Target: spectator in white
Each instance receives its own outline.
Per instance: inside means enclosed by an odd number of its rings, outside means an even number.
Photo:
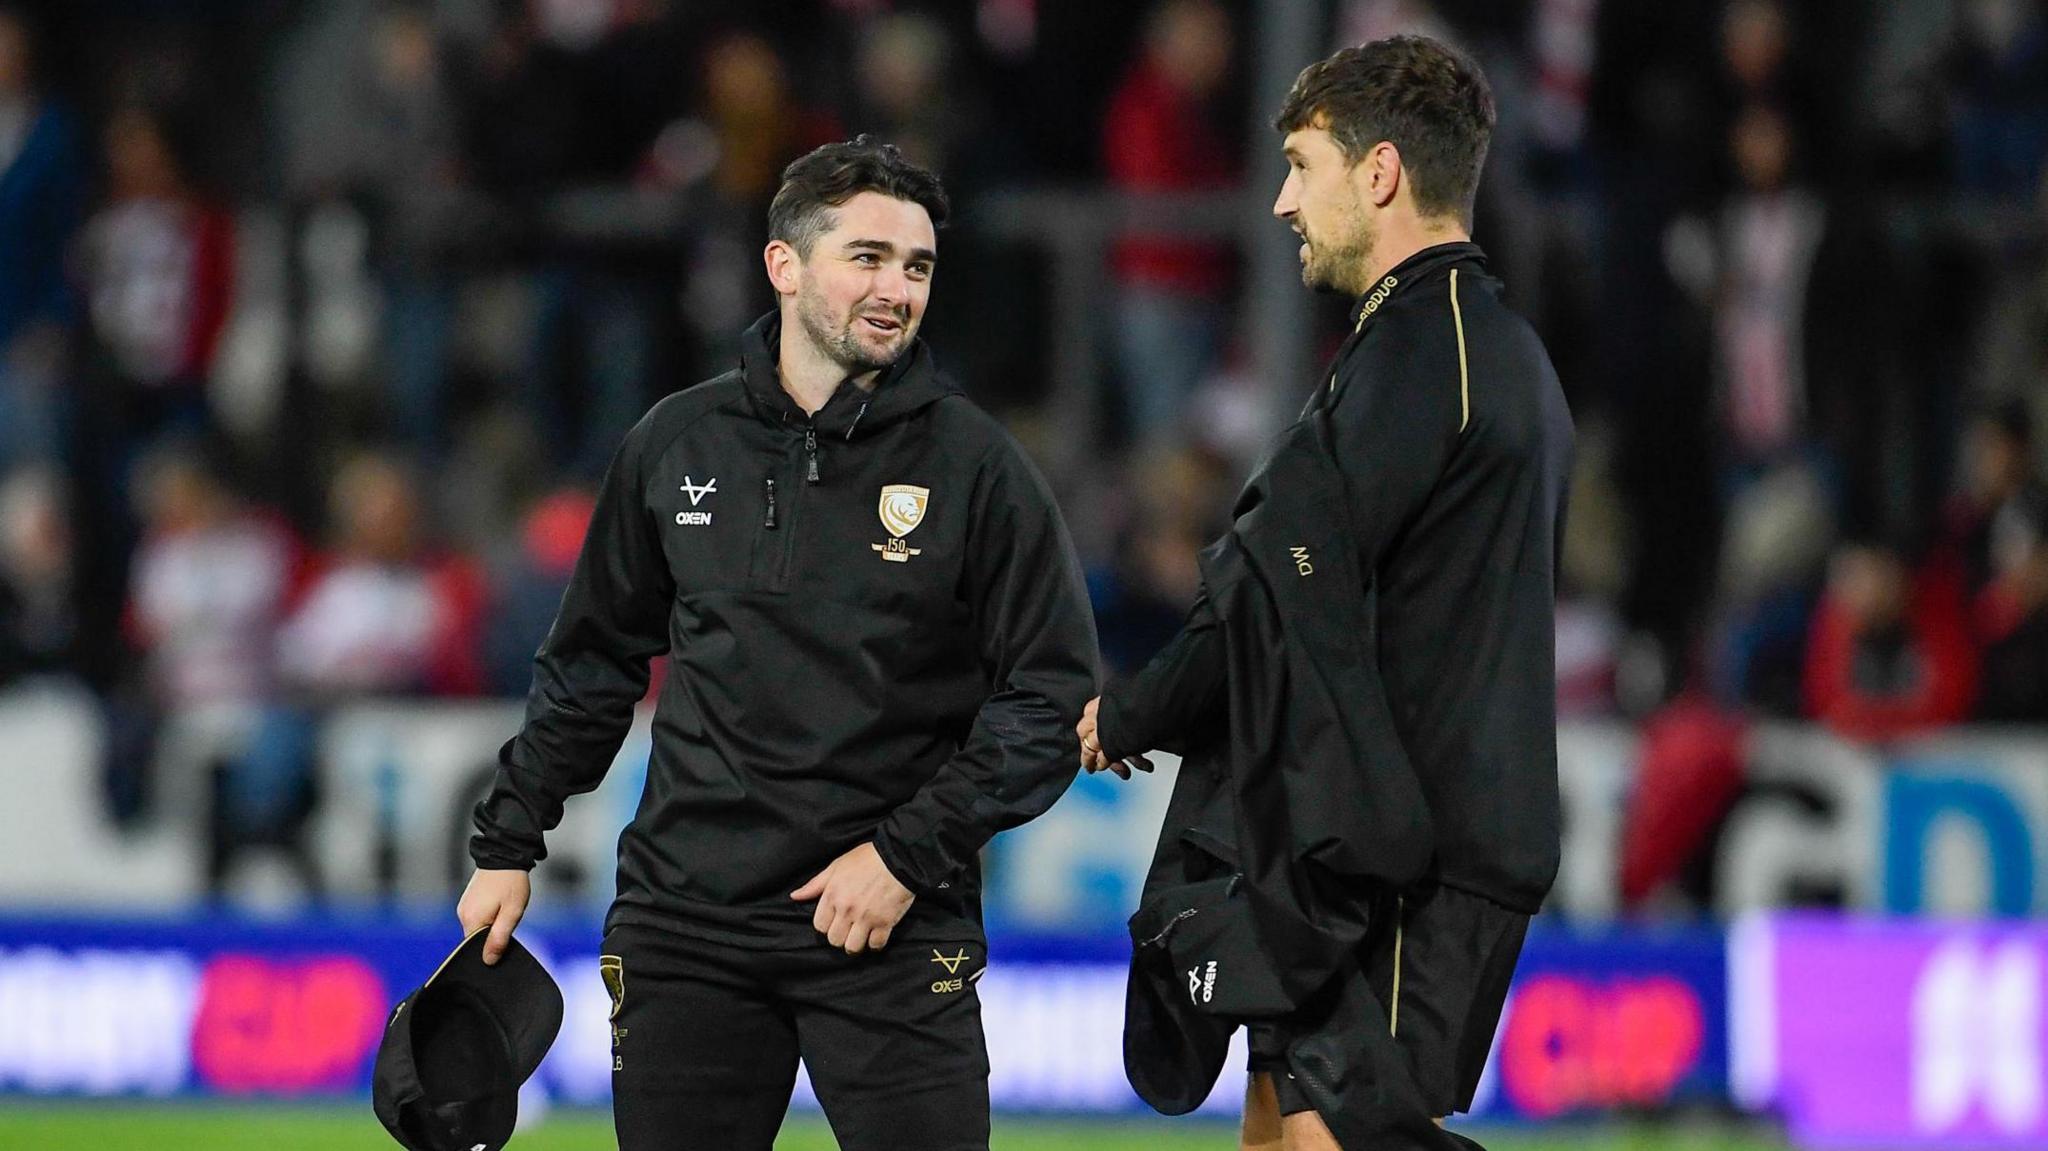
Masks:
[[[475,638],[482,583],[473,568],[462,560],[434,558],[421,546],[421,505],[415,480],[403,467],[372,454],[350,461],[337,476],[330,492],[330,513],[337,539],[337,554],[314,581],[278,636],[279,669],[291,686],[324,698],[360,694],[467,694],[482,683]]]
[[[1808,276],[1825,227],[1825,211],[1818,199],[1790,181],[1793,144],[1792,129],[1780,112],[1753,106],[1734,123],[1730,143],[1742,185],[1724,207],[1720,232],[1721,274],[1715,317],[1715,344],[1722,422],[1732,459],[1738,465],[1770,462],[1797,448],[1804,438],[1807,403],[1802,341]]]
[[[130,618],[133,636],[146,660],[151,696],[161,705],[182,709],[210,705],[249,706],[269,700],[274,684],[273,645],[297,562],[297,546],[289,530],[277,519],[239,503],[198,448],[179,443],[161,447],[146,458],[140,470],[138,500],[146,528],[133,570]]]
[[[88,223],[85,239],[85,281],[95,348],[95,416],[115,431],[117,459],[167,431],[202,434],[207,424],[206,387],[231,301],[234,276],[234,228],[230,215],[199,192],[190,177],[166,116],[133,105],[114,112],[104,133],[110,200]]]
[[[1667,237],[1666,254],[1672,276],[1711,311],[1714,335],[1715,433],[1720,452],[1726,504],[1754,479],[1797,455],[1806,445],[1809,432],[1805,353],[1808,284],[1828,219],[1820,198],[1793,180],[1794,138],[1790,124],[1778,110],[1759,105],[1747,108],[1732,124],[1728,144],[1740,183],[1710,223],[1690,217],[1675,224]]]

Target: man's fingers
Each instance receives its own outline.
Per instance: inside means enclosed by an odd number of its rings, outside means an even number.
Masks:
[[[879,951],[887,946],[891,935],[891,927],[884,926],[875,929],[870,933],[869,942],[869,948]]]
[[[1128,780],[1131,776],[1129,763],[1125,760],[1118,760],[1109,763],[1109,770],[1121,779]]]
[[[815,908],[812,922],[815,930],[822,934],[829,931],[836,913],[836,907],[826,900],[821,899]]]
[[[826,872],[821,872],[814,876],[801,887],[792,893],[791,898],[797,901],[805,901],[818,898],[824,892],[826,877]]]
[[[1154,765],[1147,757],[1141,755],[1126,757],[1124,762],[1129,766],[1143,772],[1150,773],[1154,771]]]
[[[520,915],[508,908],[501,908],[493,924],[483,949],[483,958],[486,965],[494,965],[507,949]]]
[[[826,933],[828,943],[835,947],[845,947],[851,929],[850,916],[842,913],[833,917]]]

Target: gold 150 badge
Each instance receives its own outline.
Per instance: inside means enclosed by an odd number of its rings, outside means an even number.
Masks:
[[[891,484],[881,488],[878,512],[882,524],[892,538],[886,544],[878,543],[870,545],[885,561],[902,563],[921,553],[921,549],[909,548],[904,539],[922,522],[929,496],[929,489],[905,484]]]

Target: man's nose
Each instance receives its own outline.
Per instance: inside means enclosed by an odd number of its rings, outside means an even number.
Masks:
[[[872,283],[872,297],[875,301],[893,306],[902,303],[908,296],[908,279],[902,267],[894,264],[885,264],[877,273]]]

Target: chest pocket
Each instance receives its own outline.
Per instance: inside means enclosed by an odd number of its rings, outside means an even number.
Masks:
[[[649,512],[661,534],[664,551],[680,597],[723,591],[740,591],[748,586],[756,542],[765,517],[765,468],[760,464],[736,467],[729,464],[700,467],[670,466],[648,487]]]

